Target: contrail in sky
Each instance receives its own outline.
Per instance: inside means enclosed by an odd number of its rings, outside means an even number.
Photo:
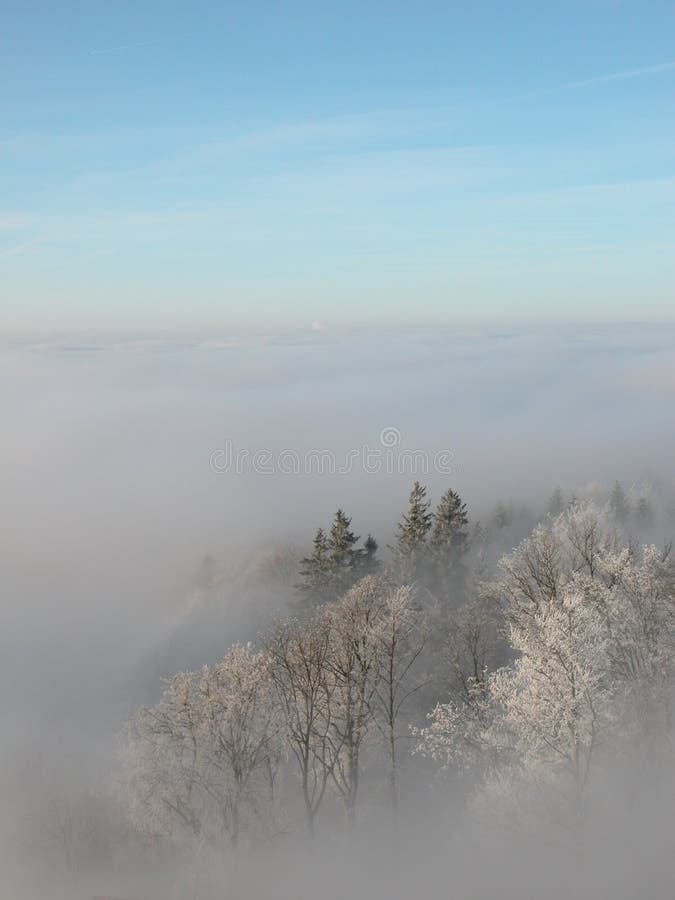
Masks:
[[[0,260],[2,260],[25,253],[33,247],[44,242],[46,238],[35,238],[2,250],[0,250]]]
[[[509,101],[520,101],[558,94],[566,91],[570,91],[607,83],[636,79],[675,70],[675,60],[664,63],[621,71],[572,82],[568,82],[554,87],[545,88],[509,98]]]
[[[125,50],[178,40],[184,38],[191,36],[191,33],[185,33],[176,35],[144,41],[125,44],[112,47],[95,49],[90,51],[90,55],[103,55]]]
[[[580,88],[608,82],[632,79],[651,75],[667,71],[675,70],[675,60],[661,64],[632,69],[575,82],[567,83],[562,87],[569,88]]]

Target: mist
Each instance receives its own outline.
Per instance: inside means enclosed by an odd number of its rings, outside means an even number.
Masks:
[[[169,856],[129,834],[118,789],[120,732],[138,705],[156,703],[173,672],[215,664],[235,642],[255,641],[295,608],[300,559],[310,553],[313,534],[343,507],[358,535],[374,534],[386,560],[413,481],[422,481],[434,503],[451,486],[467,505],[470,523],[488,526],[499,502],[511,511],[512,524],[486,554],[488,567],[518,544],[545,515],[551,492],[606,501],[614,483],[650,497],[654,515],[648,524],[626,526],[626,537],[663,546],[672,538],[675,327],[658,325],[522,325],[357,329],[316,325],[286,332],[29,336],[4,339],[1,350],[3,530],[0,545],[3,626],[1,644],[3,798],[0,859],[12,897],[54,896],[299,897],[320,896],[397,897],[671,897],[674,781],[649,775],[641,757],[628,764],[607,760],[602,785],[588,810],[583,850],[564,828],[500,830],[495,822],[475,824],[467,811],[476,776],[457,771],[444,781],[429,760],[403,766],[401,825],[393,833],[376,779],[366,780],[358,830],[347,835],[337,800],[329,799],[321,834],[310,853],[288,813],[276,839],[231,858]],[[63,816],[84,793],[95,800],[91,821],[69,825],[83,834],[76,863],[64,857]],[[315,453],[329,451],[335,467],[317,471]],[[628,811],[611,800],[619,786],[634,805]],[[242,451],[240,470],[224,464],[226,448],[231,457]],[[89,848],[88,839],[104,833],[107,849]],[[299,471],[285,471],[281,455],[298,463]],[[364,465],[364,447],[380,462]],[[284,775],[290,793],[294,775]]]

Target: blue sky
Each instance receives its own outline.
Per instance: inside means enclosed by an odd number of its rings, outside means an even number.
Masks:
[[[28,2],[6,6],[0,36],[0,325],[8,330],[277,326],[481,319],[672,319],[673,261],[675,10],[672,3],[613,2],[333,3]]]

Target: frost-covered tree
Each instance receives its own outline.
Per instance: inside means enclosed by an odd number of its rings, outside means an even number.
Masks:
[[[600,510],[594,503],[576,501],[566,509],[564,513],[555,520],[552,530],[552,538],[559,551],[560,579],[568,580],[575,575],[585,575],[592,579],[607,577],[602,568],[601,561],[614,553],[621,547],[618,533],[604,510]]]
[[[502,643],[498,634],[498,619],[496,606],[492,593],[493,585],[479,583],[475,586],[470,600],[449,615],[445,650],[449,665],[452,692],[461,702],[472,703],[478,690],[484,690],[489,673],[496,668],[496,663],[503,655]]]
[[[552,526],[537,525],[532,535],[501,562],[502,577],[499,583],[506,635],[518,659],[492,676],[489,693],[502,710],[501,725],[512,737],[515,750],[525,766],[533,767],[535,760],[547,766],[559,763],[573,779],[576,796],[580,799],[587,784],[591,762],[599,737],[605,732],[611,707],[607,671],[607,642],[601,612],[593,596],[604,587],[602,560],[616,547],[616,536],[603,517],[591,504],[576,504],[556,519]]]
[[[142,707],[127,724],[123,752],[126,798],[132,823],[142,831],[167,836],[179,841],[186,836],[197,840],[203,831],[208,814],[207,799],[202,790],[202,771],[200,753],[201,706],[197,673],[178,673],[169,682],[161,700],[155,707]]]
[[[381,653],[380,665],[381,670],[375,686],[375,711],[376,719],[385,740],[388,755],[390,796],[393,810],[396,816],[398,805],[398,744],[401,738],[399,722],[408,701],[423,687],[427,680],[423,672],[418,671],[418,663],[426,642],[426,627],[419,612],[412,603],[412,590],[408,585],[386,592],[383,605],[379,609],[379,621],[376,626]]]
[[[253,650],[251,646],[235,645],[221,661],[210,669],[205,667],[200,674],[199,684],[201,723],[200,758],[210,797],[217,800],[224,827],[236,847],[244,825],[261,822],[265,828],[270,824],[274,801],[274,788],[281,751],[280,738],[282,724],[270,677],[271,661],[269,654]]]
[[[639,556],[633,547],[621,547],[606,517],[591,504],[574,504],[548,527],[540,525],[518,548],[502,560],[497,592],[501,600],[502,628],[516,659],[481,679],[477,673],[467,679],[464,698],[437,705],[430,715],[430,724],[419,732],[419,751],[438,759],[443,765],[480,764],[489,772],[492,785],[499,784],[502,799],[510,794],[503,786],[513,784],[512,797],[520,796],[515,784],[572,787],[567,795],[579,810],[588,789],[592,769],[599,752],[616,755],[647,741],[650,748],[667,745],[672,732],[672,694],[675,681],[675,579],[672,566],[664,554],[649,546]]]
[[[510,738],[513,750],[524,769],[532,777],[536,777],[538,768],[559,769],[572,780],[575,797],[581,802],[588,781],[591,763],[599,742],[607,736],[612,715],[612,686],[607,677],[607,640],[599,610],[587,600],[583,591],[570,585],[564,588],[556,602],[543,605],[527,617],[515,616],[509,627],[510,644],[519,655],[512,665],[498,670],[490,679],[489,692],[492,700],[500,709],[499,725]]]
[[[545,605],[558,602],[562,588],[577,574],[584,574],[596,579],[601,576],[600,562],[604,555],[617,548],[619,538],[604,514],[591,504],[576,502],[549,525],[541,524],[514,550],[500,561],[501,574],[498,583],[498,590],[504,614],[508,622],[533,614]]]
[[[608,554],[603,561],[606,585],[597,597],[607,632],[609,666],[608,673],[620,702],[618,708],[622,715],[622,722],[631,738],[652,755],[656,750],[672,741],[673,721],[673,700],[675,685],[675,571],[668,548],[664,553],[653,546],[646,546],[638,559],[629,548]]]
[[[287,740],[299,770],[308,831],[313,834],[315,818],[330,780],[344,803],[349,826],[354,822],[359,787],[361,750],[373,724],[377,725],[386,741],[390,789],[394,807],[397,799],[397,746],[400,739],[399,720],[404,706],[421,684],[421,675],[414,669],[425,640],[421,616],[412,606],[410,587],[393,588],[386,575],[364,576],[339,600],[319,608],[308,622],[287,622],[276,628],[266,646],[272,659],[271,672],[285,717]]]
[[[440,704],[430,714],[430,725],[419,731],[419,750],[446,765],[482,766],[488,773],[496,767],[511,777],[531,782],[557,774],[562,783],[568,778],[575,802],[581,803],[588,781],[592,759],[599,743],[607,736],[612,717],[611,685],[606,678],[604,631],[597,610],[585,602],[581,593],[565,588],[556,604],[543,606],[520,624],[511,624],[510,633],[512,648],[520,654],[514,662],[493,672],[482,681],[472,678],[467,680],[467,695],[464,700]]]
[[[470,681],[467,697],[437,703],[427,716],[429,724],[424,727],[412,726],[411,733],[418,740],[413,753],[429,757],[439,764],[442,771],[450,770],[455,771],[468,770],[479,771],[500,760],[507,749],[500,744],[501,729],[492,726],[495,715],[494,705],[486,686]]]
[[[307,625],[292,621],[277,625],[267,643],[267,650],[271,659],[271,675],[285,723],[284,734],[292,758],[297,764],[300,779],[308,833],[313,836],[316,816],[322,803],[340,745],[334,743],[332,713],[336,682],[329,674],[329,658],[332,651],[332,618],[318,613]]]
[[[174,676],[157,706],[140,709],[128,724],[123,755],[127,801],[133,822],[143,830],[179,841],[187,839],[221,846],[224,837],[235,847],[244,829],[267,828],[272,819],[274,785],[280,750],[280,721],[269,675],[270,657],[237,644],[217,666]]]
[[[379,629],[387,592],[387,583],[383,577],[366,576],[354,585],[341,600],[324,608],[320,613],[327,618],[331,634],[330,654],[327,661],[328,675],[334,688],[331,716],[331,733],[333,752],[332,780],[344,804],[348,826],[352,826],[355,821],[361,769],[361,753],[364,742],[374,720],[374,699],[381,677],[383,647]]]

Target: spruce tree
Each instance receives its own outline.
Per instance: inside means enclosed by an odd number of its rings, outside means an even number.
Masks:
[[[615,483],[611,493],[609,502],[612,513],[617,523],[621,524],[625,523],[628,517],[629,511],[628,503],[624,492],[618,480]]]
[[[331,526],[327,542],[329,552],[332,578],[331,591],[331,600],[338,599],[354,582],[363,551],[355,549],[360,537],[351,530],[351,518],[346,515],[342,509],[338,509]]]
[[[447,549],[458,555],[462,555],[466,550],[468,539],[468,517],[466,505],[458,494],[449,488],[441,499],[432,517],[431,545],[435,549],[443,552]]]
[[[355,546],[360,538],[351,531],[351,518],[346,515],[342,509],[337,509],[328,537],[328,546],[331,558],[337,567],[345,567],[351,564]]]
[[[319,527],[313,540],[313,548],[310,556],[303,558],[300,567],[300,574],[302,581],[296,586],[301,596],[301,607],[307,609],[312,607],[323,600],[327,600],[332,576],[332,568],[329,549],[329,543],[323,528]]]
[[[502,501],[499,501],[496,506],[493,518],[494,523],[499,530],[505,528],[510,524],[512,516],[509,510]]]
[[[639,523],[643,526],[648,526],[652,524],[654,518],[652,506],[648,498],[644,496],[641,496],[638,502],[636,512]]]
[[[380,563],[377,557],[378,544],[374,537],[369,533],[364,543],[363,549],[360,553],[359,563],[360,573],[361,576],[376,574],[380,568]]]
[[[296,587],[300,595],[299,608],[301,612],[306,613],[318,605],[337,600],[363,576],[376,572],[380,566],[377,557],[378,544],[372,536],[368,535],[363,548],[358,547],[359,537],[351,529],[351,518],[338,508],[328,533],[320,527],[314,537],[312,553],[301,561],[300,571],[301,581]]]
[[[409,495],[408,509],[398,527],[398,535],[393,549],[393,563],[397,576],[402,583],[408,583],[420,580],[423,575],[428,558],[428,546],[427,541],[432,523],[432,516],[429,511],[430,503],[426,498],[426,488],[416,481]]]
[[[456,606],[462,595],[466,578],[466,569],[464,557],[468,549],[468,517],[466,505],[458,494],[449,488],[441,499],[433,515],[430,542],[433,564],[433,580],[432,589],[439,597],[444,606],[448,606],[452,597]]]

